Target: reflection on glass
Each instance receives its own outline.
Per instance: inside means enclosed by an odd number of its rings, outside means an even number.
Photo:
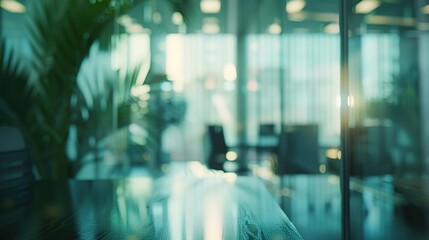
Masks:
[[[423,239],[428,235],[429,183],[429,2],[425,0],[345,0],[352,5],[346,16],[350,21],[349,48],[349,66],[340,66],[339,0],[237,1],[204,0],[182,1],[104,1],[4,0],[0,2],[2,38],[1,51],[0,124],[19,124],[27,135],[34,162],[41,178],[115,178],[159,175],[176,172],[175,162],[196,161],[206,164],[211,145],[206,143],[207,126],[222,126],[227,150],[222,152],[219,166],[229,172],[214,181],[196,182],[195,197],[220,182],[226,186],[196,200],[182,192],[192,183],[179,179],[171,185],[173,197],[151,201],[149,192],[156,187],[145,181],[139,185],[131,181],[117,184],[113,225],[118,229],[126,228],[131,238],[147,227],[147,238],[160,229],[170,229],[172,239],[188,230],[192,232],[200,226],[205,229],[189,237],[221,237],[228,233],[246,232],[253,236],[260,234],[253,211],[235,204],[225,213],[209,207],[221,197],[225,203],[238,195],[228,187],[240,183],[239,174],[255,174],[263,180],[272,195],[306,238],[340,238],[340,184],[341,164],[350,154],[351,180],[352,237],[359,239],[410,238]],[[90,229],[84,223],[94,224],[107,213],[91,211],[91,205],[102,203],[103,184],[95,185],[93,195],[75,195],[82,209],[76,224],[82,228],[82,239]],[[347,105],[350,112],[350,147],[340,150],[340,107]],[[348,67],[350,88],[346,102],[341,102],[340,67]],[[202,165],[190,163],[186,168],[195,178],[202,178],[210,172]],[[245,231],[237,221],[227,226],[220,219],[231,216],[232,220],[247,215],[249,224]],[[44,213],[48,219],[62,214],[62,208],[48,203]],[[183,211],[197,205],[205,209],[201,212]],[[30,83],[31,91],[22,91]],[[25,18],[31,19],[26,29]],[[136,202],[132,198],[145,199]]]
[[[357,227],[352,230],[352,237],[369,239],[410,237],[414,239],[424,239],[427,234],[429,216],[427,210],[429,206],[427,199],[428,176],[426,142],[427,134],[422,131],[427,128],[427,106],[424,96],[427,90],[426,82],[428,76],[424,69],[428,62],[428,56],[426,51],[428,42],[427,33],[419,27],[429,21],[420,9],[424,9],[425,1],[398,1],[394,2],[376,1],[361,1],[354,6],[355,11],[352,15],[351,30],[353,34],[349,40],[351,57],[350,64],[350,91],[358,105],[354,108],[350,108],[351,166],[352,179],[350,184],[351,194],[352,224]],[[393,229],[390,231],[381,231],[377,229]]]

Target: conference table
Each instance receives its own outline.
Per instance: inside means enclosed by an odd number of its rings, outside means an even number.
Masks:
[[[10,188],[0,189],[0,239],[271,239],[302,239],[300,234],[259,179],[252,176],[238,176],[233,173],[209,170],[198,164],[190,163],[187,172],[174,172],[158,177],[140,177],[136,178],[81,180],[73,179],[61,181],[47,180],[31,182]]]

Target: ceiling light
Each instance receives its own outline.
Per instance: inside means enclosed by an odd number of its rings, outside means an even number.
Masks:
[[[324,28],[324,32],[328,33],[329,34],[338,34],[340,29],[339,28],[339,24],[337,23],[329,23],[331,24],[327,24]]]
[[[373,11],[375,9],[380,6],[380,2],[377,0],[364,0],[360,2],[355,6],[355,12],[361,14],[366,14]]]
[[[7,11],[14,13],[24,13],[26,9],[24,5],[19,2],[18,2],[14,0],[3,0],[1,1],[0,2],[0,7]]]
[[[427,6],[426,4],[423,8],[422,6],[422,12],[425,14],[429,14],[429,4]]]
[[[295,13],[299,12],[305,7],[306,3],[304,0],[291,0],[287,2],[286,7],[286,12],[289,13]]]
[[[220,12],[221,8],[221,4],[220,0],[201,0],[200,5],[201,11],[204,13],[216,13]]]
[[[268,31],[269,33],[274,34],[280,34],[282,30],[281,25],[278,23],[273,23],[269,26]]]

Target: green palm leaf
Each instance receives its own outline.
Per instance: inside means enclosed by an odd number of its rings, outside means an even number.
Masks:
[[[97,89],[92,89],[89,94],[98,99],[92,99],[94,106],[90,107],[87,99],[82,103],[84,96],[80,91],[77,82],[77,77],[83,61],[88,55],[92,45],[113,21],[115,17],[120,15],[128,9],[145,0],[124,0],[120,1],[108,0],[97,1],[81,0],[59,1],[53,0],[30,1],[31,5],[27,7],[29,14],[28,34],[31,43],[32,59],[26,68],[15,61],[12,52],[7,52],[4,42],[0,43],[0,83],[2,87],[0,91],[0,123],[12,124],[21,128],[32,148],[32,155],[42,178],[63,178],[70,177],[69,163],[65,148],[68,139],[70,126],[76,121],[76,112],[83,110],[87,111],[91,118],[85,119],[92,124],[96,123],[107,103],[112,101],[111,93],[102,96],[96,93]],[[176,10],[182,12],[186,19],[186,6],[190,0],[170,0]],[[137,72],[133,70],[125,88],[130,90]],[[73,105],[73,99],[80,96],[82,105]],[[128,101],[129,97],[127,92],[123,97],[123,101]]]

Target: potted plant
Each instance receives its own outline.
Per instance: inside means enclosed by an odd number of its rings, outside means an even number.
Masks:
[[[113,0],[95,1],[82,0],[68,1],[40,0],[30,2],[29,13],[30,23],[28,32],[33,56],[29,62],[23,62],[24,58],[19,58],[17,53],[7,50],[4,43],[0,43],[0,86],[0,124],[10,124],[19,127],[26,137],[33,161],[41,178],[65,179],[73,176],[71,162],[66,152],[66,146],[70,133],[70,127],[74,124],[83,131],[82,127],[90,121],[96,121],[94,117],[100,116],[102,109],[95,107],[89,113],[94,118],[78,116],[85,107],[85,101],[76,102],[83,95],[77,83],[77,77],[82,63],[87,57],[91,48],[109,24],[113,24],[113,20],[128,9],[145,0],[125,0],[117,1]],[[174,7],[184,11],[184,0],[170,0]],[[101,139],[106,132],[100,132],[96,137]]]

